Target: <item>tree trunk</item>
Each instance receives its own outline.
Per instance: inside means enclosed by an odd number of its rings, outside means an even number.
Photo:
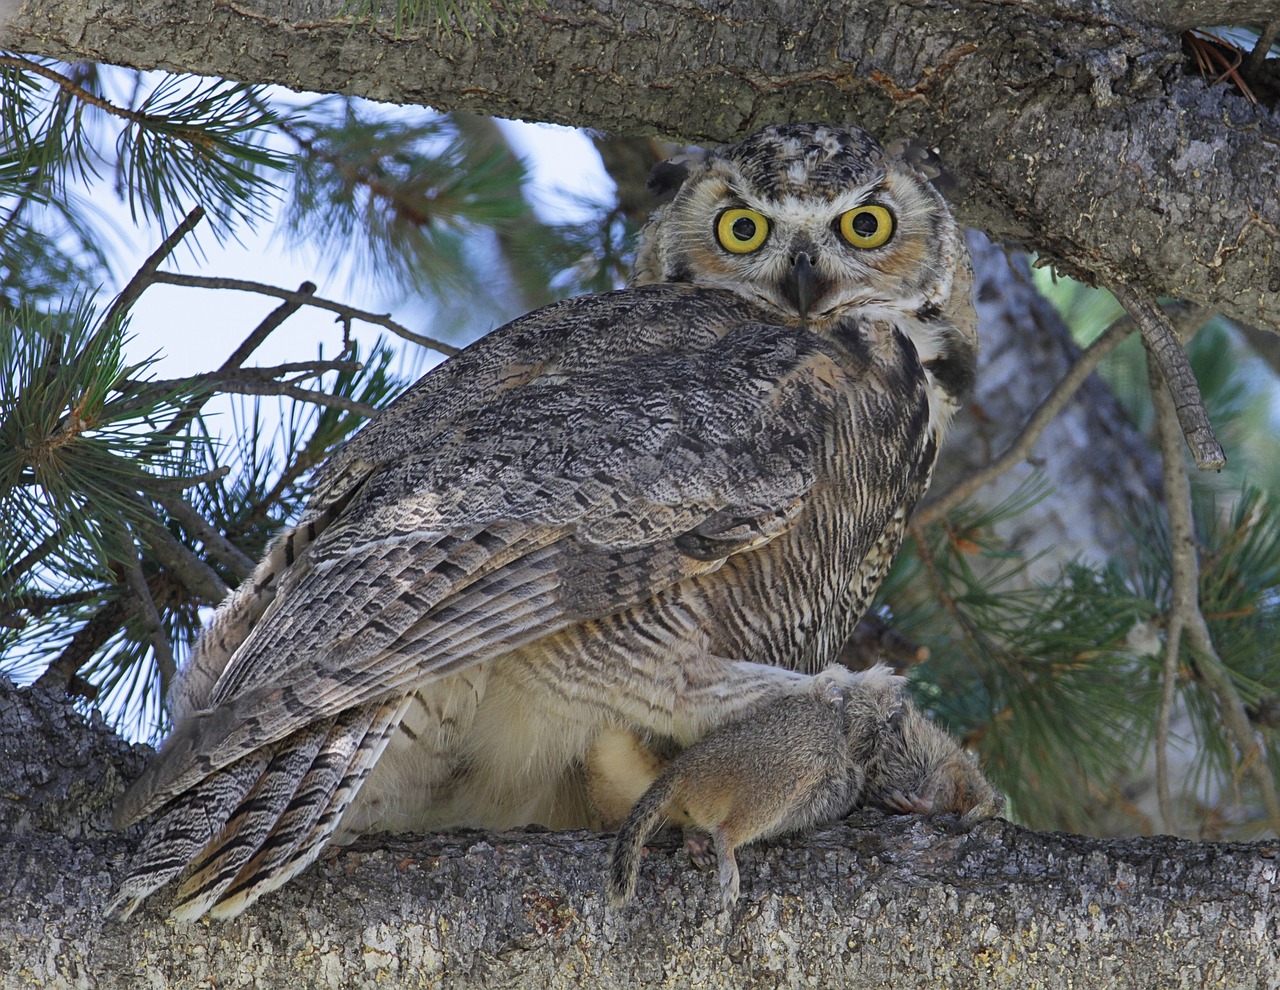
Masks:
[[[127,922],[104,922],[101,910],[122,874],[133,841],[106,827],[111,802],[146,759],[145,747],[129,747],[97,720],[87,722],[60,700],[0,681],[0,874],[8,878],[0,899],[0,987],[7,988],[362,987],[733,987],[986,988],[1275,986],[1280,983],[1280,893],[1275,844],[1198,844],[1164,837],[1114,841],[1035,833],[998,820],[963,833],[952,819],[863,815],[821,833],[742,850],[743,897],[731,915],[719,914],[715,877],[693,870],[673,837],[657,841],[642,864],[638,898],[623,909],[608,908],[601,887],[611,837],[583,832],[460,833],[418,837],[373,836],[329,856],[235,921],[178,923],[161,915],[163,896]]]
[[[171,0],[106,5],[90,0],[24,0],[6,30],[8,47],[45,55],[193,72],[390,101],[587,126],[622,134],[665,133],[703,142],[732,139],[771,121],[812,119],[856,122],[886,139],[908,136],[922,148],[937,148],[956,185],[949,193],[962,222],[1026,244],[1085,280],[1139,283],[1153,293],[1181,296],[1249,324],[1280,330],[1280,194],[1280,115],[1226,85],[1210,85],[1188,66],[1177,32],[1208,17],[1260,24],[1274,16],[1274,3],[1253,0],[1232,4],[1052,1],[1034,5],[967,0],[845,5],[728,0],[668,0],[638,5],[620,0],[552,0],[500,17],[493,32],[431,24],[396,35],[385,21],[374,28],[339,15],[340,0],[221,2],[200,7]]]

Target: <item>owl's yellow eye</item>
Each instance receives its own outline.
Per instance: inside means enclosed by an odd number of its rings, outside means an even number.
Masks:
[[[879,247],[887,243],[894,233],[894,217],[888,208],[877,204],[866,204],[841,214],[838,223],[839,232],[850,245],[863,249],[871,249]]]
[[[769,222],[763,215],[756,211],[744,208],[733,208],[722,211],[716,223],[716,233],[719,244],[727,251],[738,254],[744,254],[754,252],[764,244],[769,232]]]

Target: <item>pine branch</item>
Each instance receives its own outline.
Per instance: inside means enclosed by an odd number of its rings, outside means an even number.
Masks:
[[[63,534],[55,532],[46,537],[40,544],[30,550],[3,572],[0,576],[0,592],[16,586],[19,578],[37,567],[56,550],[61,546],[65,538]]]
[[[1245,75],[1251,78],[1257,75],[1275,42],[1280,31],[1280,18],[1272,18],[1263,27],[1255,43],[1244,62]]]
[[[101,597],[105,589],[101,588],[94,588],[84,591],[61,595],[46,595],[27,592],[12,596],[4,601],[5,611],[0,617],[0,623],[12,628],[24,628],[28,622],[17,614],[24,611],[39,618],[58,608],[85,603]]]
[[[155,603],[140,565],[139,559],[136,553],[129,556],[122,564],[127,587],[132,592],[134,609],[141,621],[161,675],[161,684],[166,685],[171,684],[177,670],[173,651]]]
[[[135,495],[131,500],[135,505],[137,512],[143,523],[139,530],[138,535],[160,564],[177,578],[194,597],[209,605],[217,604],[230,594],[231,590],[212,568],[172,535],[141,497]]]
[[[1164,377],[1154,343],[1148,345],[1152,400],[1156,410],[1165,480],[1165,495],[1170,527],[1170,554],[1174,587],[1169,614],[1170,633],[1178,638],[1185,636],[1200,677],[1216,695],[1224,723],[1240,757],[1239,772],[1249,772],[1256,781],[1272,830],[1280,830],[1280,799],[1265,750],[1260,746],[1230,674],[1218,656],[1199,604],[1199,569],[1192,516],[1190,486],[1178,433],[1186,435],[1186,426],[1178,417],[1176,400]],[[1166,737],[1160,744],[1167,745],[1168,715],[1162,698],[1160,718]],[[1171,655],[1166,649],[1165,676],[1170,676]],[[1168,802],[1167,767],[1162,801]],[[1162,813],[1168,824],[1167,807],[1162,805]]]
[[[261,343],[290,316],[299,311],[306,302],[312,298],[317,289],[316,284],[308,280],[301,283],[292,298],[287,299],[265,317],[226,360],[219,370],[225,372],[240,368]]]
[[[1188,485],[1184,473],[1180,470],[1184,455],[1182,437],[1172,399],[1165,387],[1155,360],[1148,347],[1148,375],[1164,469],[1164,485],[1170,525],[1169,535],[1172,565],[1170,601],[1166,619],[1161,694],[1157,718],[1156,743],[1156,765],[1158,805],[1165,829],[1171,834],[1181,834],[1174,812],[1170,786],[1168,752],[1170,724],[1179,669],[1179,659],[1185,616],[1198,608],[1198,566],[1195,555],[1190,507],[1179,504],[1179,492]],[[1190,560],[1180,560],[1178,548],[1185,548]]]
[[[192,475],[173,477],[151,475],[147,481],[147,488],[152,493],[170,491],[180,491],[206,484],[224,477],[230,473],[230,468],[226,466],[221,466],[207,471]]]
[[[216,373],[228,373],[238,369],[241,365],[272,331],[280,326],[287,317],[298,311],[316,288],[310,281],[301,284],[298,291],[264,318],[220,367]],[[165,427],[156,433],[151,449],[155,452],[162,451],[191,424],[203,406],[216,393],[208,391],[192,397]],[[149,277],[149,284],[166,281],[167,273],[153,272]]]
[[[325,397],[320,393],[290,388],[301,381],[331,372],[360,371],[361,365],[357,362],[342,360],[322,360],[290,363],[266,367],[226,367],[232,362],[228,360],[221,370],[173,380],[124,380],[119,385],[130,393],[128,398],[105,407],[115,412],[125,412],[148,405],[155,396],[169,393],[178,388],[184,388],[210,396],[218,393],[291,395],[308,401],[356,412],[367,418],[377,412],[372,406],[340,397]],[[275,381],[286,374],[296,376],[287,381]]]
[[[219,381],[219,392],[252,395],[274,395],[283,396],[325,407],[355,414],[368,419],[376,415],[378,411],[375,407],[354,399],[314,389],[306,389],[286,382],[256,381],[251,378],[230,377]]]
[[[127,615],[127,609],[118,597],[104,604],[72,637],[70,641],[35,681],[35,688],[63,694],[79,671],[119,630]]]
[[[26,129],[15,129],[14,158],[39,172],[51,164],[64,171],[78,164],[81,174],[96,173],[94,157],[84,148],[80,106],[90,106],[124,123],[116,143],[115,170],[133,215],[167,226],[171,212],[185,200],[201,202],[213,213],[215,236],[221,237],[239,221],[266,215],[261,201],[270,183],[259,176],[262,169],[287,167],[287,157],[263,147],[261,141],[275,115],[254,105],[253,88],[221,81],[207,82],[174,75],[163,77],[136,109],[113,104],[54,67],[22,57],[0,53],[0,66],[53,81],[63,96],[53,117],[41,131],[48,139],[34,142]],[[69,99],[78,104],[73,113],[65,106]]]
[[[1198,468],[1202,470],[1219,470],[1226,465],[1225,455],[1213,432],[1194,373],[1172,324],[1160,309],[1149,291],[1135,284],[1116,281],[1109,288],[1137,323],[1148,347],[1172,396],[1179,423]]]
[[[367,277],[385,285],[389,278],[418,292],[424,288],[432,295],[462,292],[491,307],[502,302],[507,279],[494,280],[490,272],[480,278],[471,259],[479,229],[501,235],[502,227],[530,213],[521,191],[527,177],[522,163],[508,152],[465,140],[456,123],[436,114],[417,120],[373,112],[348,100],[320,100],[308,107],[306,115],[277,125],[296,142],[301,152],[283,227],[292,235],[320,245],[322,257],[349,279]],[[548,250],[534,255],[535,267],[545,267]]]
[[[169,514],[203,544],[207,553],[230,570],[239,582],[250,576],[257,562],[247,555],[221,533],[193,506],[182,497],[161,495],[155,499]]]
[[[289,462],[281,472],[273,486],[254,502],[249,512],[229,527],[228,536],[241,535],[264,520],[270,507],[278,503],[290,487],[297,483],[298,479],[323,459],[323,451],[312,454],[304,451]]]
[[[296,292],[261,283],[239,279],[188,275],[159,271],[153,280],[158,283],[210,289],[227,289],[252,292],[275,297],[297,304],[297,308],[306,305],[334,312],[344,319],[352,319],[386,328],[401,338],[450,356],[460,353],[459,348],[409,330],[385,314],[374,314],[342,303],[313,296],[303,291]]]
[[[1079,355],[1067,372],[1037,408],[1018,435],[1004,452],[989,464],[967,476],[946,492],[928,501],[913,516],[919,525],[926,526],[941,519],[986,486],[1016,466],[1031,454],[1042,433],[1070,402],[1102,360],[1130,335],[1135,327],[1133,317],[1125,316],[1115,322]],[[1188,339],[1210,319],[1211,314],[1202,307],[1181,303],[1171,303],[1168,314],[1179,340]]]
[[[169,257],[183,238],[195,228],[205,215],[204,209],[197,204],[143,263],[113,302],[103,319],[103,328],[111,327],[124,316],[153,280],[159,265]]]
[[[42,63],[18,56],[4,54],[0,54],[0,66],[6,66],[41,76],[57,84],[60,89],[80,101],[121,119],[146,126],[162,122],[163,118],[155,117],[151,115],[119,106],[91,92],[74,79]]]

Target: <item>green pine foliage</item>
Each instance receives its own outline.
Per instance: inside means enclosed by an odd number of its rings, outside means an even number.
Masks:
[[[7,138],[0,158],[0,196],[54,207],[76,185],[82,185],[110,171],[134,218],[170,230],[195,201],[206,205],[214,234],[225,237],[238,223],[260,219],[268,211],[274,186],[267,174],[286,167],[289,160],[264,145],[276,116],[262,107],[255,88],[182,76],[155,77],[106,71],[98,67],[62,67],[50,60],[0,54],[0,114]],[[115,98],[113,84],[132,76],[128,102]]]
[[[169,232],[198,203],[209,218],[189,239],[207,229],[221,239],[280,210],[285,241],[329,246],[328,261],[351,269],[352,291],[419,297],[444,312],[452,298],[480,300],[468,325],[448,328],[463,338],[564,294],[620,284],[622,223],[600,204],[577,224],[548,224],[533,209],[525,168],[490,123],[424,112],[412,117],[351,99],[286,97],[260,88],[0,55],[0,117],[6,133],[0,163],[0,424],[0,666],[25,681],[44,675],[71,687],[135,734],[154,739],[166,728],[162,700],[170,678],[211,607],[246,575],[272,535],[302,512],[314,471],[364,420],[354,412],[285,397],[218,398],[239,367],[171,383],[156,380],[156,358],[128,363],[128,313],[146,279],[115,298],[87,289],[133,273],[113,271],[112,224],[90,205],[108,178],[136,221]],[[424,359],[381,342],[365,348],[349,336],[343,352],[319,367],[305,387],[377,409],[412,381]],[[234,420],[229,440],[217,434],[207,409]],[[296,385],[296,369],[277,378]]]
[[[80,545],[101,557],[122,546],[127,528],[145,523],[133,495],[156,478],[177,478],[193,458],[187,435],[172,444],[156,445],[149,427],[178,412],[185,397],[181,388],[143,397],[130,385],[139,381],[151,362],[129,366],[123,359],[124,330],[120,324],[98,320],[91,305],[73,300],[71,310],[52,314],[20,310],[4,317],[0,337],[0,372],[4,381],[3,419],[0,423],[0,502],[11,527],[33,545],[53,536],[68,542],[58,552]]]
[[[352,289],[375,286],[401,306],[425,306],[438,336],[465,341],[506,320],[567,295],[615,288],[624,283],[629,257],[625,249],[634,231],[608,203],[580,202],[582,220],[550,222],[540,217],[527,193],[529,174],[491,121],[464,115],[390,113],[359,99],[328,97],[296,106],[282,129],[297,148],[296,171],[282,216],[282,231],[293,245],[318,245],[331,274],[346,273]],[[467,298],[466,310],[448,306],[449,301]]]
[[[427,113],[417,119],[370,114],[354,99],[327,98],[311,104],[288,128],[303,151],[284,222],[292,239],[321,244],[324,258],[334,269],[350,268],[356,278],[389,277],[435,294],[479,291],[481,271],[467,252],[476,230],[514,219],[523,213],[521,198],[511,194],[525,183],[524,167],[514,158],[496,153],[476,155],[442,116]]]
[[[1216,648],[1269,753],[1272,766],[1276,766],[1280,704],[1280,666],[1276,662],[1276,650],[1280,640],[1280,509],[1273,496],[1247,485],[1231,497],[1210,489],[1199,492],[1193,502],[1196,536],[1201,552],[1200,603]],[[1218,703],[1201,678],[1195,658],[1183,644],[1176,685],[1195,732],[1197,759],[1192,768],[1192,781],[1200,791],[1212,780],[1230,780],[1235,788],[1247,792],[1252,790],[1222,732]],[[1139,544],[1141,556],[1134,562],[1130,582],[1139,593],[1166,608],[1170,592],[1168,538],[1159,514],[1148,514]],[[1215,819],[1230,819],[1239,809],[1215,810]],[[1241,821],[1242,830],[1248,835],[1248,821]]]
[[[894,628],[929,650],[929,659],[913,671],[912,686],[920,703],[978,754],[993,781],[1010,799],[1009,814],[1032,826],[1102,834],[1116,830],[1111,812],[1146,760],[1155,739],[1163,658],[1154,654],[1171,600],[1168,534],[1160,505],[1146,505],[1133,513],[1138,557],[1091,568],[1077,562],[1065,565],[1056,581],[1030,585],[1019,577],[1030,562],[1005,548],[991,533],[995,523],[1023,511],[1039,493],[1033,486],[990,511],[966,507],[910,538],[879,594],[878,614]],[[1229,497],[1207,488],[1195,498],[1196,539],[1201,549],[1200,602],[1217,648],[1276,768],[1280,702],[1280,669],[1274,661],[1280,638],[1280,512],[1273,499],[1248,486]],[[1197,754],[1188,783],[1192,793],[1210,793],[1218,780],[1232,785],[1214,801],[1192,809],[1212,834],[1250,837],[1261,827],[1247,797],[1253,791],[1223,730],[1219,700],[1197,673],[1196,662],[1184,644],[1176,684],[1176,707],[1189,715],[1192,737],[1183,740]],[[1145,825],[1129,814],[1121,831]]]
[[[990,533],[997,522],[1015,516],[1048,492],[1031,484],[991,510],[964,508],[908,540],[880,594],[881,610],[897,629],[929,649],[929,660],[914,671],[912,683],[919,701],[981,756],[985,769],[1010,800],[1010,813],[1039,828],[1063,824],[1064,814],[1082,826],[1080,811],[1057,792],[1062,780],[1112,780],[1133,758],[1133,741],[1144,733],[1143,715],[1153,711],[1149,685],[1133,671],[1141,666],[1126,643],[1130,628],[1155,616],[1157,606],[1133,592],[1114,570],[1071,564],[1055,583],[1028,585],[1020,578],[1030,561],[1008,550]]]
[[[145,375],[151,362],[128,366],[123,359],[124,329],[120,323],[99,320],[90,304],[74,301],[68,311],[44,313],[25,308],[0,314],[0,518],[6,520],[0,538],[0,654],[37,665],[51,657],[53,649],[69,647],[75,630],[105,611],[121,612],[124,560],[130,560],[156,539],[159,521],[141,493],[164,489],[190,473],[202,457],[194,437],[185,431],[157,444],[153,427],[177,416],[196,391],[179,387],[158,392],[134,387]]]

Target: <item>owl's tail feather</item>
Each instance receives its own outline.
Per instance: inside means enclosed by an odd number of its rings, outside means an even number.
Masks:
[[[117,895],[108,908],[108,915],[127,918],[146,896],[179,874],[184,874],[172,911],[177,918],[193,919],[207,912],[223,917],[233,916],[301,871],[318,856],[395,729],[409,701],[400,696],[389,701],[371,703],[297,731],[279,743],[246,756],[179,797],[148,832]]]
[[[331,735],[313,767],[300,783],[293,801],[259,852],[226,885],[208,911],[213,917],[226,918],[238,915],[265,894],[281,887],[317,859],[338,828],[342,817],[395,732],[411,700],[407,695],[378,706],[368,706],[344,713],[337,721],[354,723],[350,727]],[[181,904],[186,888],[185,882],[178,895]],[[175,914],[181,914],[183,907],[175,907]]]
[[[261,776],[269,763],[270,752],[255,751],[206,778],[201,787],[185,792],[173,801],[149,830],[134,857],[128,874],[105,911],[108,917],[128,918],[144,898],[177,875],[216,837],[224,824]]]

